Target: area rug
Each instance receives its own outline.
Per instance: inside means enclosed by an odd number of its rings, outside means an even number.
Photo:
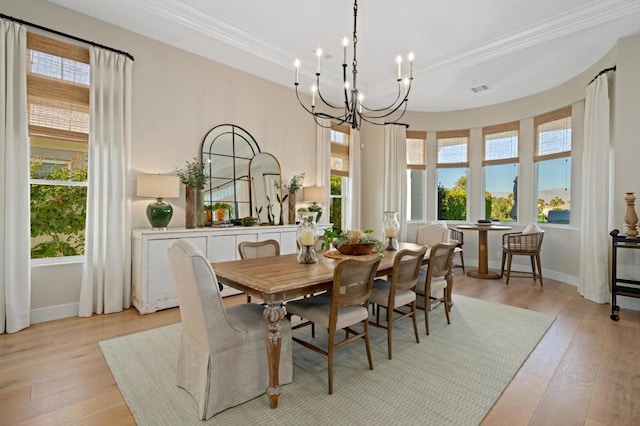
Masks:
[[[478,425],[555,319],[552,315],[455,295],[451,323],[447,325],[442,305],[430,313],[430,335],[426,337],[421,312],[419,316],[420,344],[415,343],[411,320],[399,321],[394,328],[392,361],[387,359],[386,330],[372,327],[370,331],[374,370],[368,370],[364,345],[357,342],[338,348],[335,359],[333,395],[327,395],[327,361],[325,357],[294,343],[294,383],[283,386],[278,409],[270,409],[266,397],[262,396],[222,412],[205,422],[198,420],[196,403],[190,395],[175,385],[177,355],[181,323],[99,342],[114,377],[138,425],[199,425],[204,424],[247,425],[251,424],[276,425],[339,424],[360,425],[402,424],[407,425]],[[293,331],[298,335],[309,338],[309,327]],[[317,332],[316,340],[325,338],[324,333]]]

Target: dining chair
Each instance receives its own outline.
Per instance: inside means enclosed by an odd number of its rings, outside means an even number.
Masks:
[[[423,305],[425,321],[426,334],[429,335],[429,310],[432,303],[442,303],[444,307],[447,323],[450,324],[450,311],[452,304],[451,298],[453,282],[452,259],[456,246],[456,242],[439,243],[431,247],[429,253],[429,259],[426,271],[421,270],[416,288],[416,294],[423,297],[424,301]],[[436,292],[441,292],[442,296],[435,296]]]
[[[418,227],[416,231],[416,243],[422,245],[426,245],[430,247],[438,243],[445,242],[449,242],[449,228],[441,224],[432,223]]]
[[[508,285],[512,273],[511,269],[513,256],[529,256],[531,263],[533,281],[539,279],[541,288],[543,285],[541,264],[540,253],[544,235],[544,231],[538,228],[539,232],[524,233],[526,232],[505,233],[502,237],[502,251],[501,276],[505,276],[505,262],[507,263],[506,276],[506,285]],[[522,270],[517,273],[528,274]]]
[[[460,265],[463,270],[463,273],[466,273],[464,262],[463,250],[464,238],[464,233],[454,228],[449,228],[450,234],[450,241],[456,241],[456,246],[460,249],[458,252],[460,259]],[[455,257],[455,252],[454,255]]]
[[[196,400],[200,420],[206,420],[219,412],[264,394],[269,382],[269,372],[267,358],[261,355],[266,353],[266,330],[262,307],[255,304],[244,304],[225,308],[217,283],[216,275],[210,263],[194,244],[184,239],[178,239],[168,249],[170,267],[179,299],[182,331],[178,352],[177,373],[177,385],[187,391]],[[289,321],[283,319],[280,331],[282,338],[279,366],[279,379],[281,384],[291,383],[293,376],[291,325]]]
[[[276,256],[280,255],[280,245],[278,241],[273,239],[266,240],[255,242],[245,241],[238,243],[238,249],[241,259],[250,259],[263,257]],[[247,303],[251,303],[251,296],[247,294]]]
[[[396,254],[390,280],[378,279],[374,281],[371,293],[370,302],[376,306],[376,322],[371,325],[387,329],[388,359],[392,359],[392,337],[393,323],[405,318],[412,318],[416,343],[420,343],[416,315],[416,287],[420,269],[427,249],[424,245],[422,249],[416,250],[403,249]],[[381,325],[379,317],[380,307],[384,307],[386,311],[386,323]],[[402,311],[397,308],[409,306],[409,312]]]
[[[301,317],[305,322],[293,327],[298,328],[315,323],[322,328],[328,329],[328,338],[326,349],[310,342],[294,336],[293,340],[305,347],[328,357],[328,393],[333,394],[333,375],[334,353],[336,348],[355,341],[364,338],[369,368],[373,369],[369,338],[369,302],[372,284],[382,256],[377,256],[367,260],[346,259],[339,262],[334,268],[332,292],[328,295],[324,294],[291,301],[286,304],[287,316],[295,315]],[[344,339],[336,342],[336,332],[342,329],[347,333]],[[356,331],[351,327],[362,322],[363,332]]]

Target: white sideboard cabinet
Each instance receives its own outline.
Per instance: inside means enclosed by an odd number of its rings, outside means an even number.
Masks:
[[[199,228],[193,229],[173,228],[163,231],[148,229],[133,229],[132,234],[132,270],[133,304],[141,314],[151,313],[159,310],[178,306],[178,302],[167,250],[176,239],[186,239],[194,243],[211,262],[234,260],[239,259],[238,244],[243,241],[260,241],[273,238],[280,243],[281,254],[296,253],[296,236],[297,226],[293,225],[284,226],[268,226],[217,228]],[[240,292],[230,287],[225,287],[222,292],[223,297],[239,293]]]

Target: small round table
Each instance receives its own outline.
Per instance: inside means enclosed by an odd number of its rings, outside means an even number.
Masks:
[[[475,224],[470,224],[468,225],[459,225],[455,228],[461,231],[469,230],[478,231],[479,233],[479,250],[478,271],[473,270],[466,273],[467,275],[473,277],[483,279],[500,279],[502,274],[490,271],[488,270],[488,240],[487,235],[488,231],[507,231],[513,228],[509,226],[489,224],[485,225]]]

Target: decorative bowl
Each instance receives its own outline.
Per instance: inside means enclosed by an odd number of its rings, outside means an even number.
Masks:
[[[251,217],[244,217],[242,220],[242,224],[245,226],[255,226],[257,223],[257,218]]]
[[[371,254],[375,247],[375,243],[356,243],[354,244],[350,243],[339,246],[334,242],[333,244],[336,249],[341,253],[347,255],[353,255],[355,256]]]

